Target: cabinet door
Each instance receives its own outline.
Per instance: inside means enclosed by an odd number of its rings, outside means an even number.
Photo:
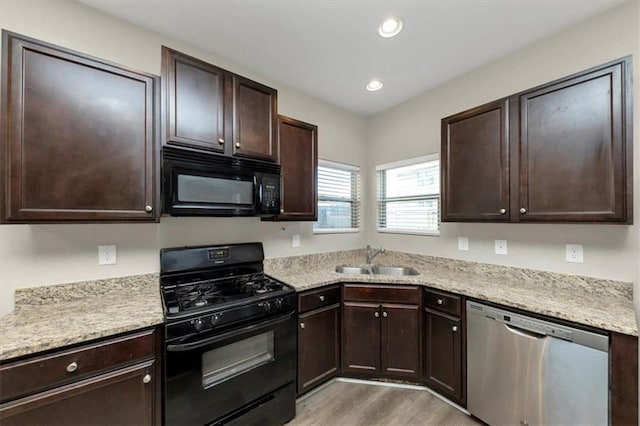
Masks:
[[[2,114],[3,127],[0,156],[3,173],[2,222],[109,221],[157,221],[157,175],[158,163],[156,147],[158,87],[157,77],[134,71],[69,50],[4,31]]]
[[[233,75],[233,154],[271,161],[276,161],[277,106],[277,91],[261,84],[237,75]]]
[[[48,425],[52,426],[81,425],[150,425],[159,423],[159,419],[154,419],[154,381],[159,378],[153,376],[153,362],[148,362],[62,387],[23,398],[0,406],[0,423],[4,426]]]
[[[519,221],[552,221],[556,222],[603,221],[622,222],[631,220],[631,122],[630,113],[631,91],[627,80],[630,79],[630,58],[592,70],[567,79],[538,88],[520,95],[520,137],[519,146],[520,168],[519,182],[520,186]]]
[[[418,378],[420,374],[419,316],[420,312],[418,305],[403,305],[381,304],[382,316],[381,343],[382,372],[389,375]]]
[[[610,342],[610,421],[611,425],[638,425],[638,338],[635,336],[631,336],[618,333],[611,333]]]
[[[180,53],[163,46],[162,51],[162,75],[165,86],[165,94],[166,144],[175,145],[208,150],[223,153],[225,149],[225,71],[210,64]]]
[[[279,156],[281,167],[282,183],[283,187],[282,194],[282,206],[283,214],[277,218],[280,220],[306,220],[313,221],[317,220],[317,193],[316,189],[317,177],[317,126],[286,117],[279,116]]]
[[[507,129],[508,117],[508,100],[500,100],[483,106],[443,119],[441,133],[442,177],[443,221],[509,221],[509,141]]]
[[[462,352],[463,334],[462,321],[458,318],[425,309],[426,315],[425,346],[425,375],[429,386],[456,402],[464,405],[463,361]]]
[[[336,375],[339,369],[340,337],[340,304],[336,304],[299,315],[298,350],[298,395],[303,393],[315,387]]]
[[[347,373],[363,373],[367,374],[380,372],[380,312],[378,304],[345,302],[343,306],[343,338],[342,342],[343,354],[342,362],[343,366],[343,371]]]

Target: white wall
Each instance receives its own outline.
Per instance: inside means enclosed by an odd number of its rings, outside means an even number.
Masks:
[[[374,179],[375,165],[440,151],[440,122],[441,118],[629,54],[634,54],[635,99],[636,103],[634,147],[635,169],[635,221],[640,223],[640,179],[638,101],[639,69],[638,2],[632,1],[585,22],[484,66],[425,93],[401,105],[372,117],[367,126],[369,148],[369,180]],[[443,223],[440,237],[411,236],[377,233],[374,217],[371,213],[367,225],[368,242],[397,250],[559,272],[633,281],[638,275],[638,257],[639,226],[601,225],[564,225]],[[564,243],[579,243],[584,245],[584,264],[567,263],[564,259]],[[494,255],[493,239],[507,239],[509,254],[505,256]],[[457,250],[457,236],[470,237],[470,252],[461,252]],[[369,210],[375,209],[374,185],[369,185]]]
[[[267,223],[255,218],[182,218],[162,217],[160,224],[40,225],[0,225],[0,315],[12,310],[14,288],[102,278],[158,271],[159,248],[183,245],[254,241],[264,241],[266,257],[273,257],[357,248],[364,245],[364,233],[337,235],[312,235],[312,223]],[[159,47],[163,44],[274,87],[279,91],[278,107],[279,113],[319,125],[319,154],[322,158],[366,166],[363,162],[365,150],[365,119],[292,90],[279,82],[270,80],[222,59],[205,53],[156,33],[150,32],[71,1],[14,1],[0,0],[0,27],[6,29],[159,75],[161,56]],[[118,264],[111,266],[97,266],[97,248],[98,244],[117,244]],[[291,236],[295,233],[301,234],[301,248],[291,248]]]

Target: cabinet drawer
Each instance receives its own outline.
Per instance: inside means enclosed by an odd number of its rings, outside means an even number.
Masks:
[[[6,364],[0,367],[0,387],[2,391],[1,402],[10,400],[101,373],[118,367],[154,357],[155,333],[152,329],[142,332],[103,341],[47,355],[39,356]]]
[[[307,291],[299,295],[299,307],[298,309],[300,313],[306,312],[317,308],[331,305],[340,302],[340,285],[334,285],[336,286],[325,287],[318,289]]]
[[[425,307],[429,307],[437,310],[443,312],[460,317],[462,316],[462,303],[461,296],[434,290],[425,290],[425,296],[424,303]]]
[[[420,304],[420,291],[419,287],[399,285],[372,285],[350,284],[344,284],[344,300],[372,302],[403,303]]]

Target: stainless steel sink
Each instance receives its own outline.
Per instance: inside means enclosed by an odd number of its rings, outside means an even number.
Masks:
[[[369,269],[360,267],[346,266],[337,266],[335,270],[335,271],[339,273],[354,274],[369,274],[371,273]]]
[[[419,275],[418,271],[413,268],[409,267],[386,267],[382,266],[378,267],[377,266],[372,268],[372,274],[391,275],[400,276],[415,275]]]
[[[337,266],[335,271],[339,273],[352,274],[367,274],[390,275],[399,276],[420,275],[414,268],[408,267],[396,267],[374,266],[370,268],[342,265],[344,266]]]

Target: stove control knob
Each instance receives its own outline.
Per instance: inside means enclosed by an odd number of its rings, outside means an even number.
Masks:
[[[271,310],[271,305],[269,301],[265,301],[260,303],[259,302],[258,306],[263,308],[264,312],[269,313]]]
[[[191,322],[194,328],[194,329],[198,331],[202,329],[204,325],[204,321],[203,323],[202,319],[199,318],[197,319],[196,319]]]
[[[278,309],[282,309],[283,305],[283,299],[281,298],[277,298],[275,301],[275,307]]]
[[[218,323],[221,316],[221,314],[214,314],[210,319],[211,325],[215,326]]]

